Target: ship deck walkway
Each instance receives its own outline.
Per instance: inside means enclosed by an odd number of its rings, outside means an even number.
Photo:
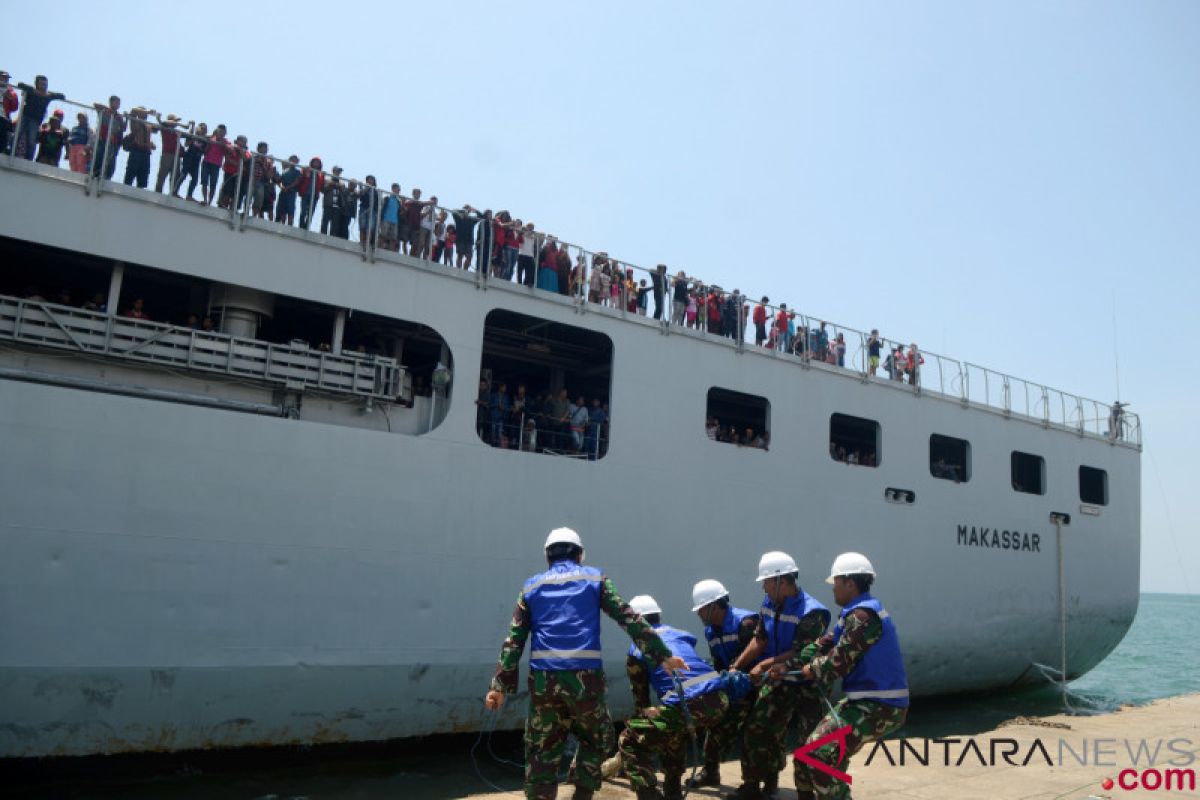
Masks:
[[[314,350],[304,343],[285,345],[115,315],[49,303],[0,295],[0,341],[29,345],[50,347],[85,355],[264,382],[295,391],[313,391],[393,401],[400,397],[405,385],[405,368],[391,358],[330,353]]]

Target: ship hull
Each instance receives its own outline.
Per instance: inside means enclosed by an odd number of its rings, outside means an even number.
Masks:
[[[833,605],[823,579],[838,552],[864,551],[880,572],[876,592],[896,620],[915,696],[994,689],[1045,679],[1035,664],[1060,664],[1059,557],[1051,512],[1071,514],[1063,535],[1068,672],[1081,675],[1105,657],[1128,630],[1138,602],[1140,473],[1138,450],[891,384],[685,335],[664,335],[652,321],[606,312],[580,314],[565,298],[546,300],[517,286],[480,290],[471,277],[398,264],[370,264],[353,255],[250,229],[243,236],[177,212],[116,197],[97,199],[13,172],[26,203],[4,190],[3,235],[167,268],[424,323],[441,332],[454,356],[456,395],[439,426],[418,437],[12,380],[0,380],[0,742],[0,757],[29,757],[381,739],[478,729],[485,721],[481,703],[520,583],[543,566],[539,550],[547,529],[566,524],[582,532],[589,562],[605,569],[623,594],[654,593],[669,623],[698,631],[689,589],[700,577],[720,578],[738,606],[755,607],[763,600],[753,576],[760,553],[781,548],[797,558],[804,588]],[[479,378],[485,315],[497,307],[601,332],[613,341],[611,442],[606,457],[592,462],[493,449],[476,436],[472,390]],[[704,436],[705,395],[713,385],[761,394],[771,401],[771,452],[714,443]],[[879,421],[881,464],[872,470],[829,458],[829,419],[836,412]],[[961,484],[930,477],[929,434],[967,438],[973,453],[971,481]],[[1010,490],[1009,458],[1013,449],[1039,454],[1046,460],[1046,494],[1030,495]],[[604,635],[611,704],[618,715],[632,707],[623,679],[624,635],[606,620]],[[1081,514],[1077,473],[1081,463],[1108,471],[1109,504]],[[31,210],[52,204],[87,230],[48,223]],[[916,492],[913,504],[888,501],[889,487]],[[520,725],[520,702],[503,713],[501,726]]]

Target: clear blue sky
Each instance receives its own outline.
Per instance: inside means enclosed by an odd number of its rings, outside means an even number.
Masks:
[[[72,99],[102,100],[115,91],[125,100],[267,140],[276,155],[322,156],[326,165],[437,194],[442,204],[506,208],[553,234],[646,267],[658,262],[834,320],[1110,403],[1117,394],[1115,357],[1119,357],[1121,394],[1143,418],[1147,440],[1143,466],[1143,589],[1200,592],[1200,540],[1194,507],[1200,392],[1192,327],[1200,290],[1200,2],[919,2],[898,4],[498,3],[336,3],[110,6],[79,2],[31,5],[22,13],[24,35],[8,37],[0,65],[23,81],[42,71]]]

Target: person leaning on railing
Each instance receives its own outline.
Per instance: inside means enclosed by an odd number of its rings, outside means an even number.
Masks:
[[[35,150],[42,124],[51,101],[66,99],[62,93],[48,92],[48,78],[43,75],[37,75],[33,86],[21,82],[16,85],[23,93],[23,103],[19,119],[19,126],[14,147],[16,156],[30,161],[34,160]]]
[[[106,180],[111,180],[116,168],[117,151],[124,137],[125,119],[119,112],[121,101],[118,96],[112,95],[107,106],[96,102],[94,107],[99,114],[99,125],[91,172],[92,176],[98,178],[102,176]]]
[[[309,229],[312,219],[313,211],[317,198],[322,196],[325,180],[322,161],[319,157],[313,157],[308,167],[301,170],[301,176],[297,188],[301,203],[301,210],[299,222],[299,227],[305,230]]]
[[[132,186],[136,180],[138,188],[144,189],[148,187],[150,168],[150,154],[156,147],[151,138],[153,128],[147,120],[148,113],[158,114],[139,106],[132,110],[129,122],[129,132],[123,140],[123,145],[128,153],[123,184]]]
[[[193,194],[200,177],[201,163],[208,146],[207,134],[208,130],[206,123],[201,122],[196,126],[195,131],[184,134],[185,140],[184,148],[180,158],[180,168],[177,172],[172,188],[172,196],[178,197],[179,190],[185,177],[190,178],[187,195],[187,200],[193,200]]]
[[[177,155],[180,151],[181,143],[181,133],[180,128],[181,118],[173,114],[168,114],[165,119],[155,111],[155,116],[158,122],[155,127],[160,135],[162,146],[159,167],[157,173],[155,187],[156,192],[163,192],[168,176],[171,180],[172,194],[177,189],[179,181],[179,172],[182,159],[177,159]],[[190,121],[187,125],[187,132],[191,132],[195,125],[194,121]]]
[[[251,176],[243,176],[243,181],[250,180],[253,184],[253,192],[251,202],[252,215],[256,217],[269,216],[273,201],[274,185],[277,179],[277,173],[272,158],[268,155],[269,149],[268,143],[261,141],[257,143],[255,153],[252,158]]]

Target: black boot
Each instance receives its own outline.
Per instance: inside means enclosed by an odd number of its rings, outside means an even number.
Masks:
[[[594,791],[592,790],[577,786],[572,796],[572,800],[592,800],[594,796]]]
[[[736,789],[728,792],[723,796],[731,800],[763,800],[763,795],[760,789],[757,781],[745,781]]]
[[[665,775],[662,786],[662,797],[666,800],[683,800],[682,779],[682,775]]]
[[[720,766],[718,762],[706,762],[700,776],[688,779],[687,784],[688,788],[695,788],[705,786],[719,786],[721,778],[720,775]]]
[[[651,787],[642,787],[636,789],[636,796],[637,800],[664,800],[662,793],[657,788]]]
[[[779,800],[778,785],[778,772],[765,780],[762,789],[762,796],[763,800]]]

